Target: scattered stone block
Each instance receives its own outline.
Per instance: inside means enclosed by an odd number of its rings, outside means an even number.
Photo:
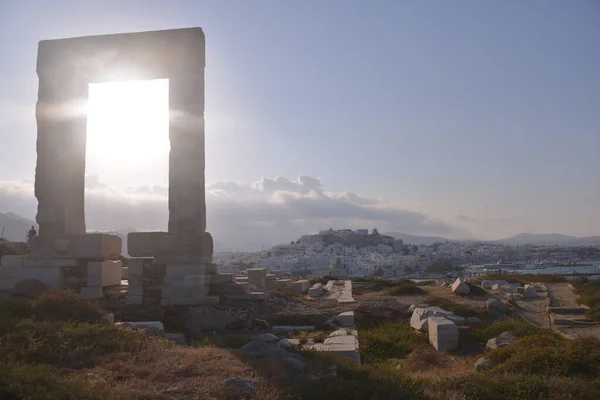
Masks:
[[[504,284],[507,284],[508,282],[504,280],[483,280],[481,284],[481,287],[485,289],[493,289],[494,285],[499,285],[498,287]]]
[[[493,315],[504,315],[506,312],[506,305],[500,300],[495,298],[491,298],[486,301],[486,308],[489,313]]]
[[[231,283],[235,282],[235,278],[234,274],[230,273],[219,273],[217,274],[209,275],[211,284],[230,283]]]
[[[452,313],[442,309],[439,307],[433,306],[435,307],[419,308],[415,308],[412,314],[411,318],[410,323],[413,328],[423,332],[427,332],[428,328],[428,324],[427,320],[429,317],[438,316],[445,317],[449,315],[453,315]]]
[[[517,286],[509,284],[505,284],[505,285],[500,286],[499,290],[504,293],[511,293],[513,294],[518,293],[518,288],[519,290],[520,286],[521,285]]]
[[[25,279],[17,282],[12,289],[11,292],[14,295],[18,295],[23,297],[32,298],[36,298],[45,291],[48,290],[48,286],[44,283],[38,280],[34,279]]]
[[[182,275],[206,275],[206,266],[203,264],[172,264],[166,266],[166,271],[165,276]]]
[[[40,268],[75,267],[79,266],[81,262],[76,259],[33,259],[26,255],[5,255],[0,258],[0,268]]]
[[[290,279],[277,279],[277,285],[281,288],[291,288],[292,286],[293,281]]]
[[[504,332],[495,338],[490,339],[486,344],[486,349],[489,350],[494,349],[508,345],[512,343],[517,340],[516,336],[513,332],[507,331],[509,332]]]
[[[313,331],[315,330],[315,326],[273,326],[272,329],[275,333],[282,333],[298,331],[298,332],[303,331]]]
[[[141,305],[144,303],[143,300],[143,296],[133,296],[128,294],[126,297],[126,304],[131,305]]]
[[[165,333],[165,338],[170,341],[178,345],[186,345],[186,339],[184,334],[182,333]]]
[[[218,305],[220,301],[218,296],[209,295],[202,297],[178,297],[164,298],[160,301],[162,306],[169,306],[167,305],[176,306],[203,306]]]
[[[451,321],[443,317],[429,317],[428,322],[429,342],[437,351],[442,352],[455,350],[458,346],[459,332],[455,324]]]
[[[207,286],[211,284],[213,276],[209,275],[195,274],[193,275],[166,275],[163,279],[163,284],[166,286],[178,287],[201,286]]]
[[[263,334],[252,337],[251,340],[267,343],[274,343],[279,341],[280,339],[279,337],[275,335],[270,333],[265,333],[267,334]]]
[[[308,293],[312,298],[316,298],[320,297],[323,293],[323,285],[320,283],[315,283],[310,289],[309,287]]]
[[[534,285],[526,284],[523,289],[523,298],[536,298],[537,296],[537,289]]]
[[[347,311],[349,312],[344,312],[339,314],[336,318],[339,323],[342,327],[355,327],[354,311]]]
[[[344,336],[348,335],[348,329],[344,328],[340,328],[335,331],[330,333],[328,337]]]
[[[452,283],[451,289],[454,294],[461,295],[465,295],[470,293],[470,289],[468,285],[461,279],[457,278],[453,284]]]
[[[151,257],[170,256],[175,252],[177,243],[177,235],[166,232],[130,232],[127,237],[128,252],[131,257]]]
[[[492,360],[486,357],[482,357],[475,362],[474,367],[475,371],[478,372],[486,371],[492,369],[493,365],[493,364]]]
[[[165,331],[163,323],[160,321],[141,321],[139,322],[127,322],[117,323],[118,326],[143,330],[153,335],[160,336],[165,336]]]
[[[253,380],[238,378],[240,377],[234,377],[236,378],[231,378],[224,381],[223,383],[227,386],[231,387],[240,392],[246,394],[252,394],[256,392],[258,387],[257,382]]]
[[[195,285],[185,286],[163,286],[161,293],[163,299],[172,298],[183,298],[204,297],[209,294],[209,286],[205,285],[203,286]]]
[[[52,244],[42,243],[42,238],[38,236],[33,238],[30,256],[31,259],[74,259],[103,260],[116,259],[120,257],[122,252],[122,241],[120,237],[116,235],[100,233],[86,233],[84,234],[67,235],[54,239]]]
[[[103,288],[100,286],[87,286],[85,287],[81,287],[80,290],[80,296],[91,299],[99,299],[104,297]]]
[[[266,294],[263,292],[248,292],[250,293],[240,294],[232,294],[227,296],[227,298],[232,300],[247,301],[261,301],[266,299]]]
[[[309,288],[311,283],[307,280],[299,280],[292,283],[291,288],[296,291],[301,293],[305,293]]]
[[[99,286],[99,287],[120,285],[122,274],[122,265],[121,261],[104,261],[100,262],[87,262],[87,286]]]

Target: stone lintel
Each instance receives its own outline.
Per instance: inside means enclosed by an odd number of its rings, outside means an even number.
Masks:
[[[118,259],[122,253],[122,241],[120,237],[116,235],[100,233],[89,233],[85,234],[65,235],[57,237],[33,237],[30,259],[66,259],[105,260]]]
[[[55,267],[75,267],[82,266],[85,262],[84,260],[72,259],[33,259],[26,255],[6,255],[1,258],[0,265],[3,268],[18,268]]]
[[[164,264],[175,263],[180,264],[187,263],[191,264],[212,262],[212,257],[213,245],[212,236],[206,232],[202,232],[196,235],[190,234],[185,235],[168,232],[133,232],[128,234],[127,238],[129,255],[133,257],[155,257],[154,264]],[[176,261],[180,260],[184,262]]]

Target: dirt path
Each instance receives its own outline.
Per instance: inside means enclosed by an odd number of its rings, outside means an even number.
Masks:
[[[577,296],[567,283],[552,283],[547,285],[551,302],[551,307],[580,307],[577,303]]]

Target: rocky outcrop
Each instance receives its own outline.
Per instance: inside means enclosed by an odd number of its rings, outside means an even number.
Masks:
[[[507,331],[509,332],[504,332],[497,337],[489,340],[486,344],[486,349],[491,350],[496,349],[500,347],[506,346],[512,343],[518,339],[514,332]]]

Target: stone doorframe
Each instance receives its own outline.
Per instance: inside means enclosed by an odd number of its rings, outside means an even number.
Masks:
[[[34,244],[37,249],[55,247],[57,240],[86,234],[84,205],[86,138],[86,107],[89,83],[135,80],[169,79],[169,189],[168,193],[169,215],[168,232],[154,232],[139,237],[137,241],[143,248],[144,256],[174,254],[181,255],[212,254],[212,238],[206,234],[204,93],[205,37],[201,27],[171,30],[82,37],[65,39],[41,41],[38,47],[37,72],[39,79],[38,103],[36,108],[37,130],[37,162],[35,176],[35,195],[38,201],[38,210],[36,220],[39,225],[39,236]]]

